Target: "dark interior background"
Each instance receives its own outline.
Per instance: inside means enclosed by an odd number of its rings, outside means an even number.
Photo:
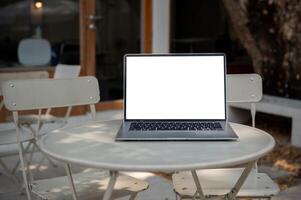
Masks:
[[[19,66],[17,56],[17,47],[21,39],[31,37],[35,34],[37,27],[41,29],[43,37],[50,41],[52,48],[52,52],[51,67],[59,63],[70,64],[79,64],[79,0],[59,0],[43,1],[45,11],[42,16],[42,21],[39,25],[33,20],[29,0],[0,0],[0,67],[10,67]],[[200,1],[196,0],[185,1],[181,0],[171,0],[171,35],[170,48],[171,52],[176,53],[215,52],[223,52],[227,54],[228,67],[228,73],[246,73],[253,72],[251,61],[247,54],[235,37],[230,27],[221,1],[217,0],[204,0]],[[97,0],[97,15],[102,18],[96,22],[97,40],[97,52],[96,56],[97,62],[96,71],[101,87],[101,92],[102,100],[122,99],[122,83],[123,65],[122,60],[125,53],[140,53],[140,24],[141,16],[140,9],[141,7],[140,0],[122,0],[118,1],[108,0]]]
[[[253,72],[251,61],[246,52],[237,40],[229,25],[225,11],[222,2],[218,0],[187,1],[174,0],[172,2],[171,43],[171,52],[177,53],[178,52],[184,53],[185,52],[197,53],[206,52],[221,52],[226,53],[228,65],[228,73],[246,73]]]

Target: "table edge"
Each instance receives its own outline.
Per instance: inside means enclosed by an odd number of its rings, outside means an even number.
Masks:
[[[229,123],[238,125],[256,129],[259,132],[268,136],[271,140],[271,144],[266,147],[260,151],[255,155],[251,155],[247,156],[243,159],[238,160],[236,159],[230,159],[226,160],[222,163],[218,162],[205,163],[201,163],[185,165],[186,164],[173,166],[159,165],[154,166],[144,165],[134,166],[136,165],[114,165],[106,163],[95,162],[89,161],[91,162],[82,162],[82,160],[69,158],[55,154],[49,151],[43,147],[43,143],[39,140],[37,143],[43,153],[57,160],[64,162],[64,163],[75,164],[88,167],[95,168],[111,170],[124,171],[147,171],[151,172],[174,171],[182,171],[196,169],[203,169],[220,168],[229,167],[242,164],[248,163],[248,162],[257,160],[271,151],[272,151],[275,145],[275,140],[271,135],[264,131],[256,128],[241,124],[233,123]],[[74,125],[76,126],[63,127],[55,130],[57,130],[66,128],[70,128],[87,124],[94,123],[90,121],[85,123]],[[117,121],[121,121],[119,120],[108,120],[104,121],[98,121],[96,122]],[[41,139],[45,137],[53,131],[51,131],[43,137]]]

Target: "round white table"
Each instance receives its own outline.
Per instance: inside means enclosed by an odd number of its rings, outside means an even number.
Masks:
[[[205,169],[225,167],[241,164],[250,163],[249,169],[261,157],[273,149],[275,142],[272,136],[261,130],[247,126],[234,123],[230,124],[239,137],[238,141],[140,141],[115,141],[115,136],[122,122],[120,119],[111,121],[91,122],[79,125],[57,129],[44,136],[39,140],[38,144],[43,152],[56,159],[68,163],[73,163],[95,168],[107,169],[113,172],[122,171],[151,171],[153,172],[189,170],[193,172],[197,169]]]

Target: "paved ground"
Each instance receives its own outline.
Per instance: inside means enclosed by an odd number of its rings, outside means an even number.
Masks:
[[[143,192],[138,195],[137,199],[149,200],[160,199],[165,200],[169,200],[176,199],[172,189],[172,185],[170,181],[166,178],[149,173],[137,173],[133,175],[150,183],[150,188],[146,191]],[[16,176],[18,181],[14,182],[11,177],[6,175],[0,165],[0,200],[24,200],[26,199],[20,185],[15,182],[21,183],[22,178],[19,172]],[[59,166],[55,168],[45,161],[40,169],[33,170],[36,179],[41,179],[65,175],[64,169],[60,163],[55,163]],[[281,193],[272,199],[276,200],[290,200],[301,199],[301,181],[295,185],[295,186],[281,192]],[[285,171],[264,165],[259,166],[259,170],[268,174],[274,179],[284,178],[291,176],[291,174]],[[114,110],[112,111],[99,112],[97,115],[98,120],[119,119],[123,117],[121,110]],[[82,116],[78,117],[72,117],[69,121],[69,125],[89,120],[89,116]],[[12,156],[4,159],[5,163],[7,163],[10,168],[12,168],[19,156]],[[12,124],[0,124],[0,129],[6,129],[13,128]],[[78,172],[86,169],[78,166],[73,166],[73,172]],[[35,153],[34,161],[39,161],[41,157],[40,153]],[[55,128],[52,126],[45,126],[45,129],[50,129]],[[30,166],[34,169],[37,166],[35,165]]]

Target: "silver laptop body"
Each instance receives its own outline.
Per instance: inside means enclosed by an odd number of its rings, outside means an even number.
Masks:
[[[129,54],[124,56],[124,121],[116,136],[116,140],[120,141],[129,140],[135,140],[139,141],[146,140],[235,140],[238,138],[227,121],[226,96],[226,58],[224,53],[198,53],[196,54]]]

